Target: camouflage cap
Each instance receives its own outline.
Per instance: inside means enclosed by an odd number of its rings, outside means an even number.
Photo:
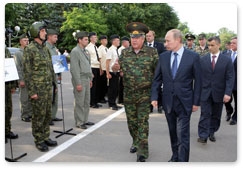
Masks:
[[[79,39],[77,38],[89,37],[89,33],[85,31],[81,31],[76,33],[76,38]]]
[[[198,37],[199,40],[206,38],[206,36],[203,32],[202,34],[199,34]]]
[[[52,29],[47,29],[47,35],[58,35],[58,32],[56,30]]]
[[[194,40],[196,38],[193,34],[189,33],[187,34],[186,34],[185,38],[188,40]]]
[[[144,35],[149,32],[149,31],[148,27],[144,24],[139,22],[132,22],[126,25],[126,29],[130,34],[131,38],[143,36],[141,35]]]
[[[19,40],[23,39],[24,38],[28,38],[27,34],[25,33],[19,36]]]

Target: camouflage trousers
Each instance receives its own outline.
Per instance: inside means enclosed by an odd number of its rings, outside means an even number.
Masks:
[[[21,87],[19,88],[20,90],[19,94],[20,104],[21,118],[25,118],[33,116],[32,115],[32,108],[31,103],[29,99],[28,93],[28,89],[25,87],[21,88]]]
[[[38,87],[37,91],[38,99],[36,100],[31,99],[32,108],[33,112],[32,117],[32,134],[34,138],[34,142],[37,144],[38,144],[48,139],[50,134],[50,128],[49,124],[51,120],[51,116],[52,94],[52,85],[40,84]]]
[[[11,88],[7,85],[5,85],[5,136],[7,133],[8,135],[11,130],[11,120],[10,122],[12,115],[12,99]]]
[[[149,130],[149,124],[148,119],[149,121],[150,104],[147,102],[143,103],[126,103],[125,105],[125,109],[127,120],[128,128],[133,140],[133,146],[137,148],[137,153],[138,155],[142,155],[147,158],[148,158],[149,154],[148,142]]]

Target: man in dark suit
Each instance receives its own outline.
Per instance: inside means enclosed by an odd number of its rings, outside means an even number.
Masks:
[[[163,106],[169,129],[172,152],[172,156],[169,162],[174,162],[178,161],[182,162],[189,162],[190,142],[190,122],[191,112],[197,111],[199,106],[200,100],[201,80],[200,69],[200,61],[199,54],[186,49],[183,46],[183,36],[181,32],[177,29],[173,29],[168,31],[165,37],[165,46],[168,51],[165,52],[160,55],[158,64],[156,69],[152,87],[151,103],[154,107],[157,106],[158,100],[158,94],[161,85],[163,85],[162,96],[162,100]]]
[[[149,30],[149,31],[146,35],[146,43],[145,45],[156,48],[159,55],[164,52],[166,51],[166,50],[163,43],[158,42],[154,40],[155,38],[155,32],[153,30]],[[158,113],[162,113],[162,105],[161,92],[159,92],[158,95]],[[151,104],[150,111],[153,112],[153,107]]]
[[[230,101],[226,103],[225,104],[227,114],[226,117],[226,121],[230,121],[229,125],[233,125],[237,124],[237,54],[237,37],[233,37],[231,40],[230,44],[231,50],[229,55],[232,61],[234,68],[235,77],[233,90],[232,93],[233,98],[231,97]],[[234,97],[234,110],[231,104],[233,99]],[[231,122],[230,120],[231,118]]]
[[[199,134],[198,142],[206,144],[208,137],[210,141],[215,142],[216,140],[214,133],[219,129],[220,125],[223,105],[223,102],[226,103],[230,100],[234,82],[234,74],[233,65],[231,59],[225,55],[221,54],[219,50],[220,46],[220,39],[218,36],[214,36],[208,39],[208,45],[210,53],[202,57],[200,61],[201,65],[202,84],[201,97],[201,114],[198,126],[198,136]]]

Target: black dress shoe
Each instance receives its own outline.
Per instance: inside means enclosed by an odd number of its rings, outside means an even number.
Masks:
[[[138,155],[137,158],[137,162],[146,162],[145,159],[147,159],[143,156],[142,155]]]
[[[46,140],[45,139],[45,144],[48,146],[52,147],[57,146],[57,141],[54,141],[50,139]]]
[[[130,153],[134,153],[137,152],[137,148],[133,146],[130,148]]]
[[[39,151],[44,152],[48,151],[49,149],[45,142],[41,142],[43,143],[36,144],[36,147]]]
[[[201,143],[206,144],[207,143],[207,139],[202,138],[198,138],[198,140],[197,141]]]
[[[90,107],[95,108],[99,108],[99,105],[95,104],[97,105],[93,105]]]
[[[229,124],[232,125],[236,125],[238,123],[234,120],[231,120]]]
[[[56,118],[52,119],[52,121],[60,121],[64,120],[59,118]]]
[[[23,117],[21,120],[25,122],[31,122],[31,118],[29,117]]]
[[[226,115],[225,119],[227,120],[225,121],[229,121],[231,118],[231,116],[230,115]]]
[[[174,159],[172,158],[167,162],[178,162],[178,159]]]
[[[51,126],[55,124],[54,123],[52,120],[49,122],[49,126],[50,124]]]
[[[114,110],[118,110],[118,107],[116,106],[114,106],[110,109]]]
[[[92,125],[96,124],[92,122],[89,122],[85,123],[85,125]]]
[[[215,135],[214,137],[214,133],[209,135],[209,140],[213,142],[217,141],[216,140]]]
[[[14,134],[13,132],[9,132],[9,134],[5,135],[6,138],[13,139],[17,139],[18,138],[18,134]]]

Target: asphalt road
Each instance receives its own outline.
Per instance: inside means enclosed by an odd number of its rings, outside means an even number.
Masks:
[[[128,152],[131,145],[131,138],[128,131],[124,109],[117,111],[109,110],[107,104],[102,104],[102,107],[98,109],[90,109],[89,121],[95,122],[96,125],[89,127],[86,131],[75,127],[73,111],[73,101],[74,101],[71,82],[71,77],[69,72],[64,72],[62,75],[63,110],[65,119],[65,128],[63,128],[63,122],[55,122],[55,126],[51,126],[51,133],[50,138],[58,141],[58,146],[49,149],[49,152],[42,153],[36,149],[31,131],[31,123],[21,121],[20,114],[18,93],[13,94],[13,103],[12,130],[13,132],[18,134],[19,138],[12,141],[13,159],[24,153],[28,154],[19,160],[21,162],[136,162],[136,155]],[[236,162],[237,158],[237,125],[232,126],[227,122],[225,120],[225,109],[222,114],[222,121],[220,130],[216,134],[217,142],[208,142],[205,146],[197,142],[197,127],[200,115],[200,111],[192,113],[191,120],[191,133],[190,162]],[[149,157],[146,162],[167,162],[171,156],[171,151],[167,123],[164,114],[158,114],[156,110],[150,114],[149,126]],[[72,128],[74,129],[69,132],[77,134],[76,136],[65,134],[58,138],[54,138],[59,134],[52,131],[65,131]],[[62,106],[61,102],[60,85],[59,88],[59,109],[56,117],[62,118]],[[5,157],[11,158],[11,154],[10,143],[5,144]],[[229,163],[233,164],[237,163]]]

